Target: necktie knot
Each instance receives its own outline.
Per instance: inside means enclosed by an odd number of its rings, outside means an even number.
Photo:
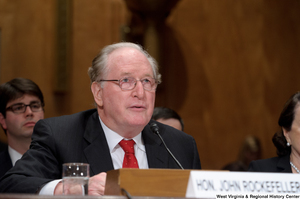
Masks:
[[[123,140],[125,139],[121,140],[119,144],[127,155],[127,153],[134,154],[134,144],[135,144],[134,140]]]
[[[123,168],[139,168],[137,160],[134,154],[134,144],[135,144],[134,140],[123,140],[119,142],[119,144],[124,151],[125,153],[123,163]]]

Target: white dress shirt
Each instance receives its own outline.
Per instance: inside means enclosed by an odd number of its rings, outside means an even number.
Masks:
[[[118,169],[122,168],[123,161],[125,153],[123,149],[120,147],[119,142],[124,138],[117,133],[108,128],[102,121],[99,116],[99,118],[106,138],[109,148],[113,163],[114,169]],[[134,146],[135,155],[137,159],[138,163],[140,169],[145,169],[149,168],[148,165],[145,147],[144,143],[142,139],[141,133],[139,133],[136,137],[132,138],[135,142],[136,143]]]
[[[13,167],[14,166],[17,160],[21,159],[22,155],[23,154],[21,154],[9,146],[8,147],[8,152],[10,156],[12,163]]]
[[[114,169],[118,169],[122,168],[123,161],[125,153],[121,147],[120,148],[119,142],[124,138],[117,133],[108,128],[102,121],[100,117],[99,118],[100,122],[102,126],[104,132],[109,148],[110,153],[112,158]],[[145,147],[144,143],[142,139],[141,133],[139,133],[136,137],[132,138],[135,142],[136,144],[134,145],[135,155],[137,159],[138,163],[140,169],[145,169],[149,168],[146,153]],[[39,195],[54,195],[54,190],[56,186],[61,180],[62,179],[57,179],[59,180],[54,180],[48,183],[40,190]]]

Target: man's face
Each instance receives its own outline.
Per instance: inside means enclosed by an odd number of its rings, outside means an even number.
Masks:
[[[44,112],[43,110],[38,112],[32,112],[31,108],[28,105],[24,113],[15,113],[10,110],[6,110],[6,118],[4,118],[1,113],[0,116],[1,114],[0,121],[0,122],[3,128],[6,129],[7,136],[14,137],[15,139],[30,138],[31,138],[32,133],[34,127],[37,121],[44,118]],[[39,98],[35,96],[26,94],[25,93],[22,97],[12,101],[8,102],[7,106],[5,107],[9,107],[12,105],[19,103],[29,104],[33,102],[40,102]]]
[[[143,88],[141,81],[137,81],[136,85],[134,89],[125,91],[120,89],[119,85],[114,82],[104,82],[103,87],[99,93],[101,100],[97,102],[99,109],[99,114],[103,122],[111,129],[123,136],[128,138],[136,136],[145,126],[150,120],[153,112],[155,99],[155,90],[148,91]],[[130,48],[121,48],[111,53],[108,59],[108,65],[109,71],[105,80],[118,80],[125,77],[132,77],[138,80],[149,77],[153,78],[153,72],[150,64],[146,57],[136,49]]]

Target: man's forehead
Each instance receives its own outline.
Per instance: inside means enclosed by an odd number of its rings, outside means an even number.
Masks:
[[[122,47],[118,49],[117,49],[110,53],[109,57],[109,61],[114,62],[119,62],[131,60],[135,60],[142,59],[144,61],[148,60],[147,59],[146,56],[142,52],[137,49],[130,47]]]
[[[145,65],[145,64],[149,66],[151,68],[150,62],[144,54],[138,50],[133,48],[124,48],[122,49],[124,50],[120,49],[122,51],[114,50],[117,52],[111,52],[113,53],[109,55],[108,59],[108,63],[107,63],[110,69],[112,66],[119,67],[126,67],[127,65],[131,66],[132,65],[141,65],[139,64]]]
[[[13,104],[20,103],[28,102],[29,100],[29,102],[40,101],[40,100],[37,96],[28,94],[25,94],[20,97],[12,100],[10,100],[7,104],[8,106]]]

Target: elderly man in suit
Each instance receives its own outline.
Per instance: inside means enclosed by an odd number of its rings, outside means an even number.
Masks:
[[[22,160],[17,163],[13,169],[6,174],[0,183],[0,191],[5,192],[52,194],[62,194],[62,184],[60,180],[62,173],[62,164],[69,162],[81,162],[90,164],[89,195],[104,195],[106,172],[110,170],[126,167],[124,163],[124,152],[121,142],[126,141],[132,142],[136,158],[135,166],[139,168],[179,168],[177,163],[168,153],[159,137],[152,131],[149,124],[154,123],[158,126],[161,135],[172,152],[185,169],[201,169],[197,147],[193,137],[166,125],[151,120],[155,101],[155,92],[161,78],[156,61],[138,45],[132,43],[122,42],[107,46],[96,56],[88,72],[91,80],[91,88],[97,108],[70,115],[45,119],[37,123],[33,134],[31,147],[24,156]]]

